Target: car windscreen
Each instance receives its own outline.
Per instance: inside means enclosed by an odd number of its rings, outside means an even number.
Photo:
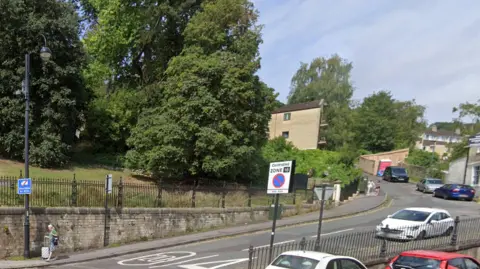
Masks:
[[[299,256],[291,255],[281,255],[271,264],[274,266],[283,268],[296,269],[304,269],[302,268],[314,269],[317,265],[319,261],[309,258]]]
[[[434,259],[422,257],[410,256],[399,256],[399,258],[392,264],[394,269],[398,269],[403,268],[408,269],[412,268],[417,269],[436,269],[440,268],[440,265],[441,261]]]
[[[403,168],[392,168],[392,173],[394,174],[398,174],[402,175],[406,174],[406,170]]]
[[[443,182],[439,179],[430,179],[426,181],[428,182],[426,183],[431,184],[443,184]]]
[[[401,220],[414,221],[422,222],[426,220],[430,214],[430,212],[419,211],[411,210],[402,210],[398,212],[391,216],[392,219],[397,219]]]

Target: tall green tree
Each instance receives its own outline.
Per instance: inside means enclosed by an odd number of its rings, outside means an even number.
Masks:
[[[260,27],[256,24],[258,15],[251,3],[245,0],[219,0],[205,2],[202,6],[202,11],[197,13],[190,21],[184,32],[184,48],[181,54],[171,60],[166,71],[166,80],[161,89],[165,100],[164,104],[147,110],[142,114],[129,142],[133,149],[127,153],[127,163],[129,167],[148,170],[155,175],[169,177],[187,176],[220,178],[239,180],[258,175],[259,169],[257,160],[260,156],[260,148],[266,143],[268,124],[275,101],[273,91],[260,81],[256,73],[260,66],[258,48],[261,41]]]
[[[326,132],[326,137],[328,141],[328,147],[331,149],[338,149],[343,147],[352,142],[353,134],[350,127],[352,123],[350,104],[354,89],[350,80],[350,73],[353,67],[351,63],[337,55],[334,55],[329,58],[320,57],[313,60],[310,64],[302,63],[300,67],[292,78],[290,92],[288,98],[288,104],[301,103],[316,100],[324,99],[327,104],[325,115],[329,126]]]
[[[463,129],[463,133],[468,134],[474,134],[480,131],[480,98],[476,103],[472,103],[468,102],[462,103],[457,107],[453,108],[452,112],[458,112],[458,117],[456,120],[457,123],[464,122],[467,118],[468,124],[462,124]]]
[[[30,155],[32,163],[44,167],[51,167],[64,165],[68,160],[71,147],[75,140],[75,134],[83,123],[84,113],[90,99],[90,92],[85,86],[81,74],[81,70],[84,66],[85,58],[83,47],[79,39],[79,18],[72,4],[64,1],[50,0],[10,0],[0,2],[0,64],[0,156],[22,160],[24,134],[23,113],[25,104],[23,98],[14,94],[21,86],[24,75],[24,53],[31,53],[31,79],[30,96],[31,100],[30,115]],[[43,44],[42,34],[46,37],[48,46],[54,52],[49,62],[42,62],[38,53]]]
[[[396,125],[395,140],[395,149],[407,148],[412,147],[426,128],[426,121],[424,117],[425,107],[420,105],[416,104],[415,99],[411,101],[395,101],[394,107],[394,111],[396,115],[395,120]]]
[[[395,102],[390,92],[385,91],[381,91],[364,98],[363,102],[357,110],[355,124],[355,139],[360,147],[374,153],[378,152],[389,151],[395,148],[396,123]]]

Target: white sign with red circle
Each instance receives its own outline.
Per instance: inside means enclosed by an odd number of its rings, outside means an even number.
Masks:
[[[289,193],[291,181],[291,176],[293,168],[293,161],[284,161],[280,162],[276,162],[270,163],[268,183],[267,186],[267,194],[285,194]]]

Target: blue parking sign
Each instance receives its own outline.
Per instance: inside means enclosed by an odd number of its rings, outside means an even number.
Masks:
[[[22,178],[24,179],[19,179],[17,185],[17,194],[21,195],[30,194],[31,194],[31,178]]]

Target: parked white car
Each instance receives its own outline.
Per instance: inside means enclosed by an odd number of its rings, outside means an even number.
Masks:
[[[454,226],[454,221],[449,212],[443,209],[433,208],[412,207],[400,210],[389,216],[376,227],[376,236],[386,238],[404,240],[423,239],[427,237],[431,237],[451,234]]]
[[[281,254],[265,269],[278,269],[282,268],[293,269],[335,269],[339,268],[346,269],[368,269],[365,265],[358,260],[352,257],[344,256],[339,256],[326,253],[309,251],[289,251]]]

